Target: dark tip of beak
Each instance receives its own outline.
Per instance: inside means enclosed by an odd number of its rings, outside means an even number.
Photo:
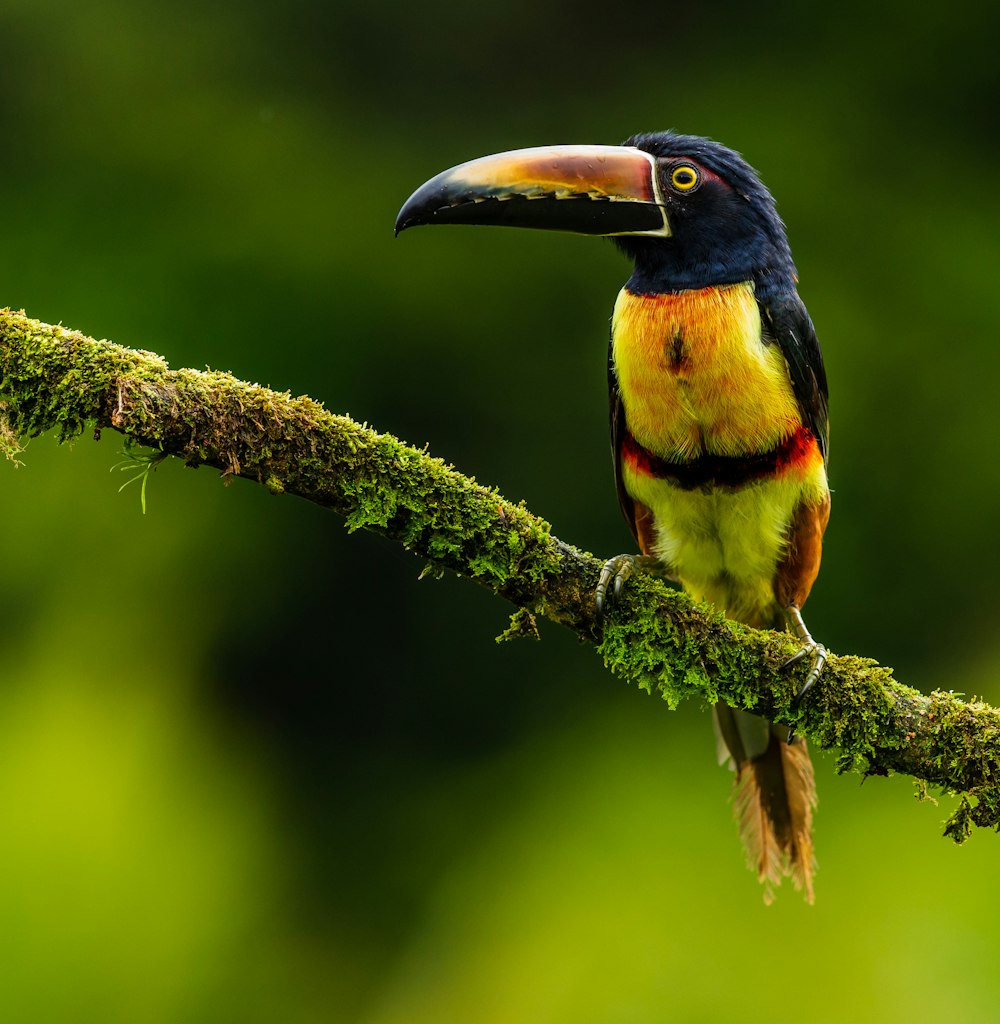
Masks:
[[[461,192],[453,185],[451,170],[439,174],[422,185],[404,203],[397,216],[394,227],[395,236],[410,227],[434,222],[440,212],[448,210],[463,202],[472,200],[467,189]]]

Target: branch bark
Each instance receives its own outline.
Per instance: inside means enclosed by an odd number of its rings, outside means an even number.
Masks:
[[[158,354],[123,347],[5,310],[0,315],[0,450],[16,459],[19,439],[55,429],[63,441],[89,428],[111,428],[160,454],[256,481],[276,494],[295,494],[341,514],[350,530],[372,529],[428,560],[435,571],[450,570],[485,586],[517,606],[507,637],[534,631],[535,616],[544,616],[596,645],[607,666],[621,678],[662,696],[672,708],[685,698],[725,702],[793,726],[821,746],[840,748],[840,769],[883,775],[895,771],[963,795],[958,809],[945,826],[945,834],[962,842],[976,825],[1000,829],[1000,710],[941,691],[926,696],[894,680],[892,670],[862,658],[832,655],[822,679],[796,710],[790,704],[804,670],[780,671],[796,644],[787,635],[755,630],[727,620],[648,575],[637,574],[601,624],[594,617],[593,592],[603,561],[554,537],[549,524],[422,451],[343,416],[330,413],[312,399],[273,391],[220,372],[171,369]]]

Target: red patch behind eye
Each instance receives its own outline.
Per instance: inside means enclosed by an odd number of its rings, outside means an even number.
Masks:
[[[686,157],[679,157],[679,163],[688,164],[697,170],[699,175],[701,184],[712,183],[718,184],[728,188],[732,187],[725,180],[696,160]]]

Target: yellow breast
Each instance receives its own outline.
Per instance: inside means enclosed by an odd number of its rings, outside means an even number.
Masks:
[[[778,344],[764,345],[760,317],[751,282],[659,295],[636,295],[623,288],[617,299],[612,322],[613,355],[629,430],[642,446],[666,459],[687,460],[702,454],[740,455],[771,450],[801,423],[785,360]]]
[[[704,488],[685,490],[672,482],[638,472],[626,463],[621,467],[626,492],[653,512],[655,540],[653,552],[693,597],[710,601],[733,618],[759,626],[768,624],[775,601],[773,586],[777,564],[787,551],[789,525],[800,504],[821,504],[828,493],[826,469],[817,446],[809,455],[781,475],[727,491]]]

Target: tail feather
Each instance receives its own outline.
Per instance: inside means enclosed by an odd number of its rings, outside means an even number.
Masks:
[[[805,740],[798,740],[791,744],[781,743],[792,829],[793,850],[790,859],[791,877],[797,890],[803,891],[807,901],[812,904],[814,897],[812,880],[816,866],[812,836],[812,815],[818,801],[812,764]]]
[[[785,876],[790,876],[796,889],[802,891],[808,903],[813,903],[813,875],[815,868],[812,839],[812,816],[817,800],[812,767],[806,744],[802,739],[789,745],[773,733],[768,748],[760,756],[738,763],[734,795],[734,810],[750,868],[756,872],[765,889],[765,903],[772,903],[775,889]]]

